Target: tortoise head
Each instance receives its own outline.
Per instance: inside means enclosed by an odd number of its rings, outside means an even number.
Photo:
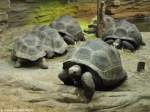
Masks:
[[[81,71],[82,73],[81,67],[78,65],[72,65],[74,66],[70,67],[68,71],[69,75],[76,76],[81,76]]]
[[[113,44],[114,47],[116,48],[120,48],[121,44],[121,40],[120,39],[116,39]]]

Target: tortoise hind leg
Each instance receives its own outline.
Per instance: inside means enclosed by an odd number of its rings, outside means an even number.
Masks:
[[[95,84],[91,73],[90,72],[86,72],[82,75],[81,80],[81,82],[84,90],[84,94],[83,92],[86,102],[89,102],[92,98],[94,94],[95,90]]]
[[[133,52],[136,50],[134,46],[130,43],[127,41],[122,41],[122,48],[128,49]]]

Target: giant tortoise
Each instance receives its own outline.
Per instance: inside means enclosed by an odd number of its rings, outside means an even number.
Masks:
[[[32,65],[37,65],[44,69],[45,69],[49,68],[44,64],[43,60],[46,55],[46,52],[44,51],[40,41],[36,34],[32,32],[25,34],[24,36],[19,38],[15,40],[14,45],[14,47],[12,51],[12,59],[15,63],[15,67],[18,68],[19,68],[25,65],[29,66]]]
[[[43,48],[43,49],[46,53],[46,58],[50,58],[60,55],[64,54],[67,50],[67,45],[65,41],[63,39],[59,34],[56,29],[54,29],[46,25],[42,25],[44,26],[36,26],[34,27],[32,32],[36,33],[37,34],[39,39],[40,39],[40,43]]]
[[[56,29],[62,36],[68,45],[69,44],[73,44],[78,41],[83,41],[85,40],[84,33],[83,33],[79,23],[72,17],[67,15],[63,15],[65,16],[62,16],[53,21],[50,25],[51,27]]]
[[[125,20],[119,20],[115,22],[115,25],[114,25],[105,31],[103,35],[102,39],[109,44],[113,44],[113,45],[117,47],[115,48],[124,48],[128,49],[132,51],[134,51],[140,47],[141,45],[145,45],[145,44],[142,39],[142,36],[140,32],[135,25]]]
[[[59,79],[65,83],[63,84],[76,86],[82,88],[83,88],[86,101],[90,101],[91,100],[95,90],[110,90],[120,85],[127,77],[125,70],[123,69],[121,61],[119,52],[113,47],[104,42],[99,39],[97,39],[95,40],[86,42],[74,51],[73,53],[69,54],[67,59],[63,64],[63,69],[61,73],[59,75]]]

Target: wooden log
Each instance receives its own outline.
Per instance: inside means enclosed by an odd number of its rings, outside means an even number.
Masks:
[[[104,23],[104,19],[105,7],[105,2],[103,1],[101,1],[101,6],[98,4],[100,3],[99,0],[98,0],[97,9],[98,7],[97,12],[97,30],[96,34],[98,38],[101,38],[102,36],[102,34],[104,30],[104,25],[105,27]]]

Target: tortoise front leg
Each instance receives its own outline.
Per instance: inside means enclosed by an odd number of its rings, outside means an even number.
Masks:
[[[135,49],[133,45],[127,41],[122,41],[122,48],[128,49],[133,52],[134,50],[135,52]]]
[[[94,94],[95,90],[95,84],[91,73],[90,72],[86,72],[82,75],[81,80],[82,86],[84,90],[84,93],[83,93],[86,99],[86,102],[89,102],[92,98]]]
[[[17,68],[21,68],[22,64],[21,63],[21,59],[16,59],[14,67]]]
[[[38,65],[39,67],[43,69],[48,69],[48,66],[44,63],[46,63],[44,58],[40,59],[39,58]]]
[[[12,50],[11,55],[12,62],[13,61],[17,61],[17,59],[16,54],[14,50]]]

